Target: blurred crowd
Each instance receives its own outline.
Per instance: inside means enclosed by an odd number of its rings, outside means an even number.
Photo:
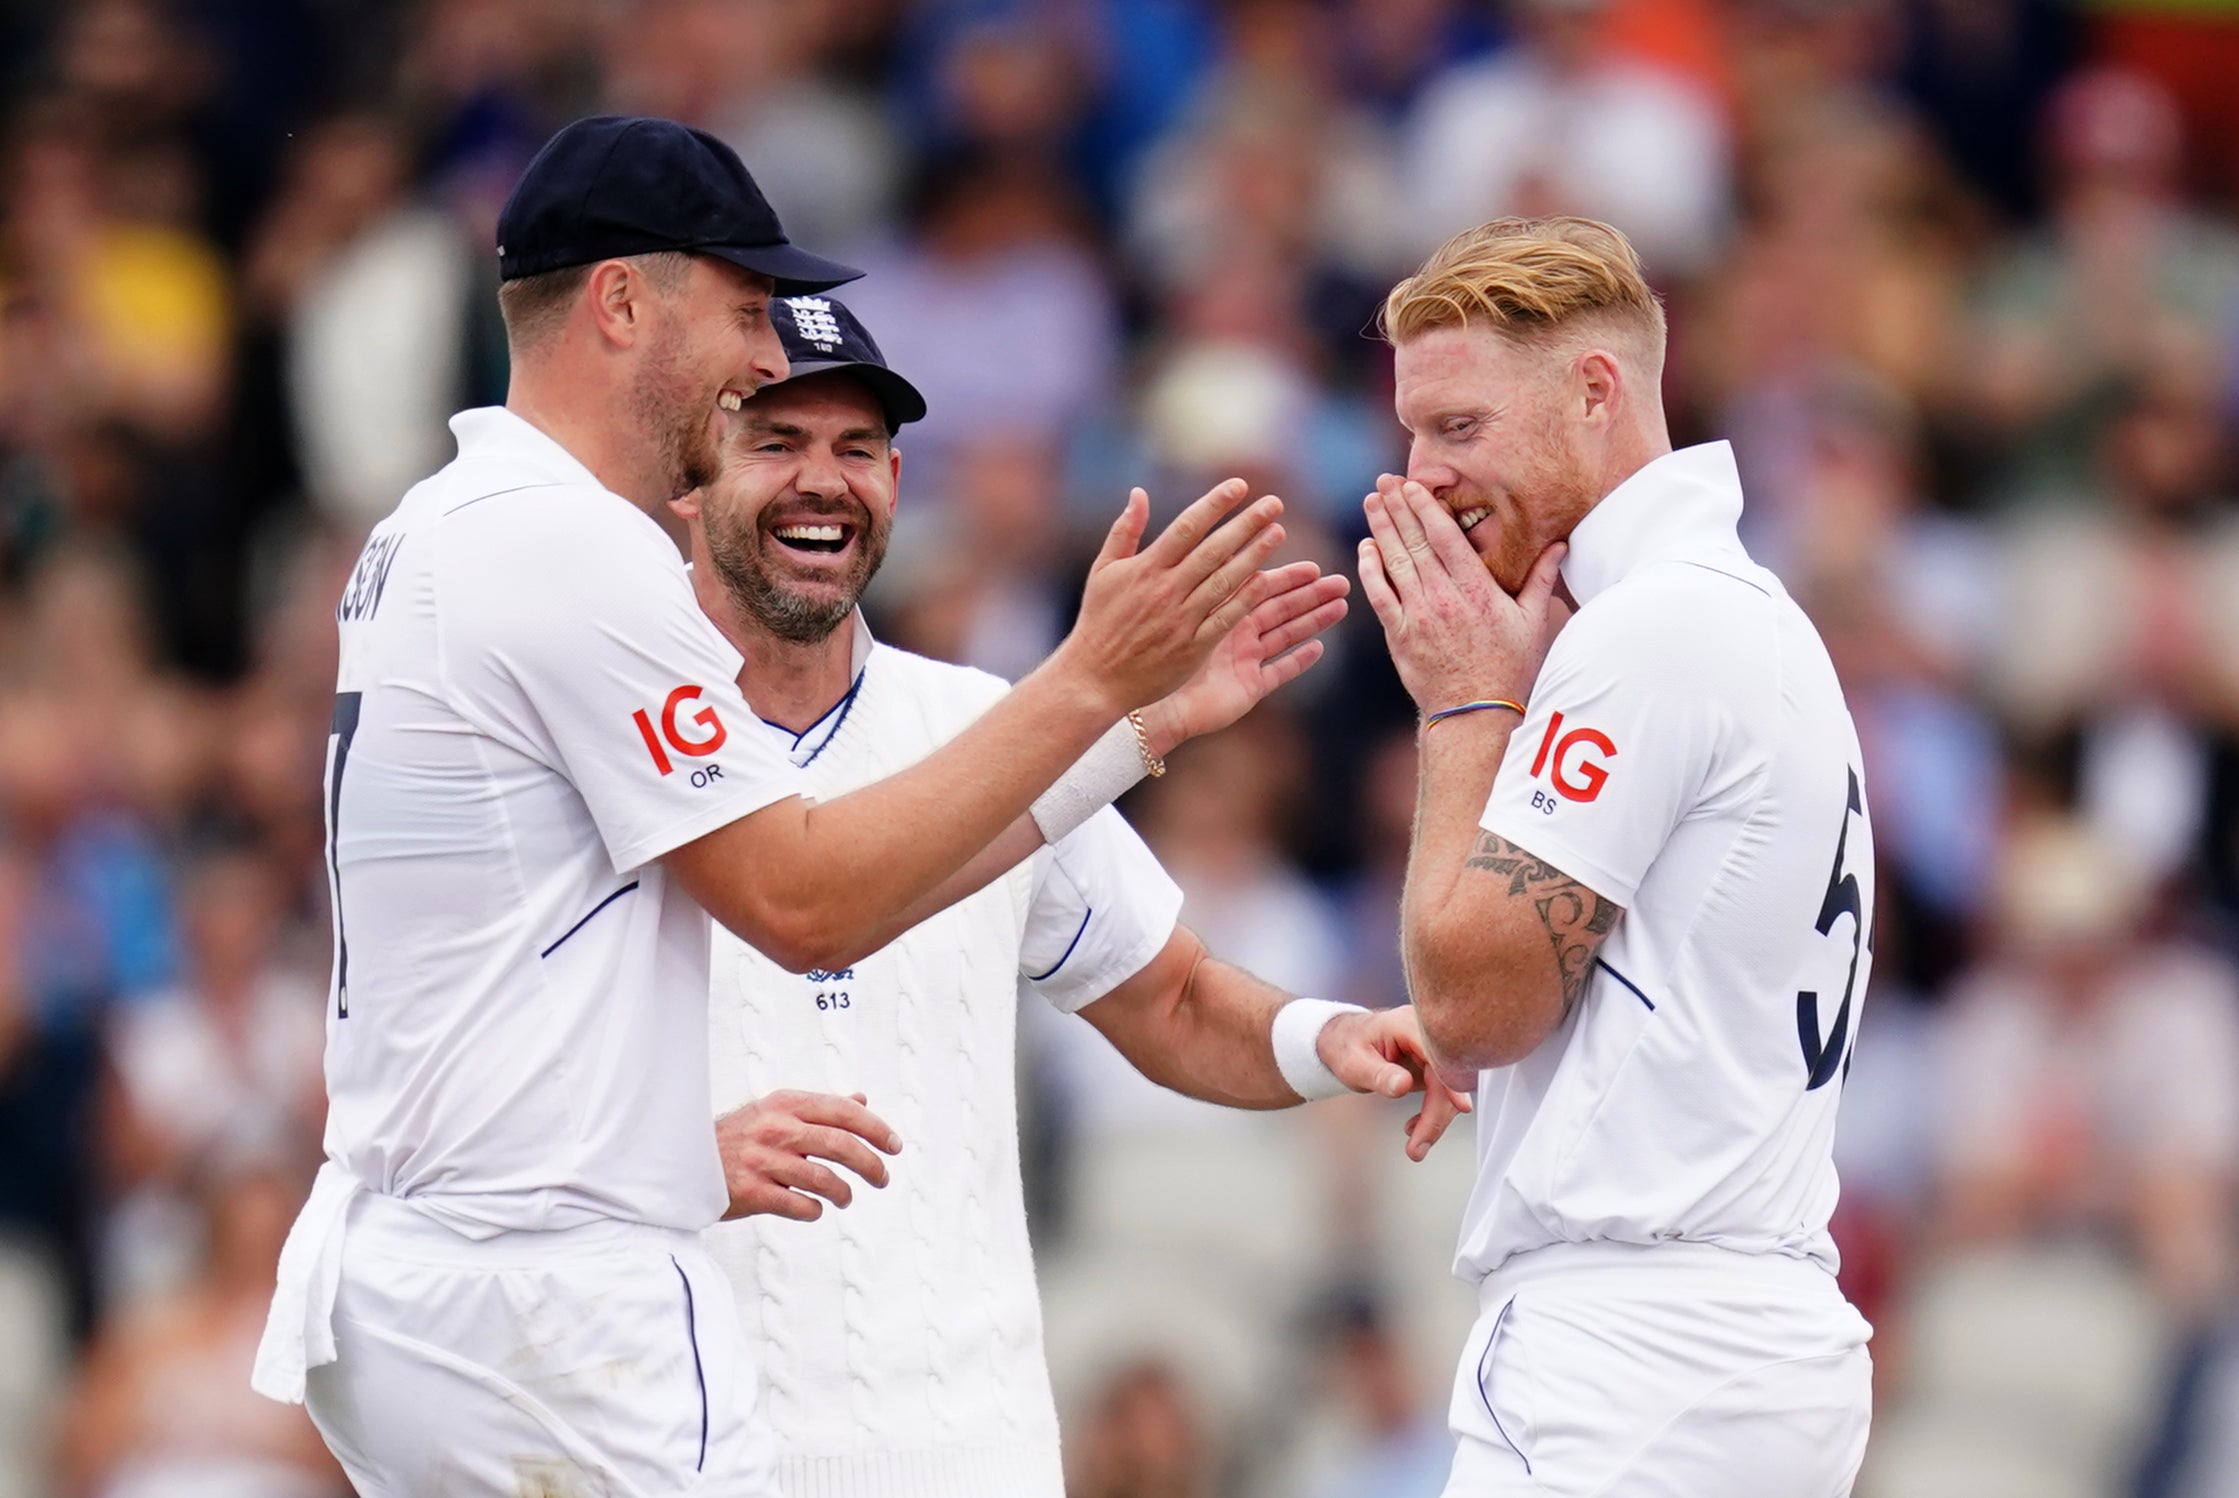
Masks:
[[[0,2],[0,1498],[312,1498],[346,1491],[305,1420],[245,1386],[279,1242],[318,1154],[327,940],[321,806],[337,595],[364,529],[452,453],[444,417],[505,392],[491,228],[516,173],[554,127],[586,112],[664,113],[731,140],[802,243],[871,270],[843,295],[927,396],[873,624],[898,644],[1016,676],[1062,635],[1092,541],[1133,482],[1170,509],[1231,472],[1290,500],[1294,552],[1341,566],[1374,475],[1405,461],[1373,315],[1384,289],[1452,230],[1504,212],[1579,211],[1627,230],[1670,305],[1674,436],[1735,442],[1750,498],[1745,538],[1808,608],[1835,653],[1863,736],[1881,869],[1875,968],[1838,1143],[1845,1286],[1877,1325],[1878,1429],[1861,1492],[1907,1498],[2239,1494],[2239,375],[2239,18],[2183,0],[169,0]],[[1466,1132],[1412,1168],[1384,1103],[1244,1117],[1158,1093],[1081,1023],[1028,1006],[1026,1159],[1073,1498],[1431,1498],[1444,1478],[1446,1379],[1474,1302],[1446,1273],[1470,1168]],[[1413,719],[1363,608],[1320,667],[1234,730],[1188,748],[1129,805],[1214,950],[1296,990],[1381,1005],[1402,1001],[1394,928],[1413,795]]]

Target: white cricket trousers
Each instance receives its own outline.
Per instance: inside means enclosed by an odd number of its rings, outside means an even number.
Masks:
[[[1870,1328],[1822,1268],[1801,1259],[1740,1254],[1711,1246],[1676,1242],[1650,1248],[1611,1244],[1561,1245],[1518,1256],[1480,1284],[1480,1315],[1463,1350],[1449,1413],[1457,1449],[1446,1498],[1844,1498],[1863,1460],[1871,1412]]]
[[[768,1498],[775,1493],[768,1436],[753,1425],[754,1379],[741,1348],[731,1287],[693,1233],[620,1222],[469,1240],[401,1202],[363,1192],[350,1203],[332,1319],[335,1360],[308,1369],[304,1403],[362,1498],[661,1498],[682,1493],[717,1498]]]

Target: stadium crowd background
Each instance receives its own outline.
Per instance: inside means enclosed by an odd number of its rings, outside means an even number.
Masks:
[[[904,512],[874,618],[897,643],[1016,675],[1061,634],[1091,539],[1135,480],[1171,506],[1231,471],[1290,498],[1297,549],[1342,566],[1374,474],[1402,463],[1385,348],[1365,332],[1383,288],[1451,230],[1502,212],[1582,211],[1631,232],[1672,309],[1675,436],[1732,438],[1751,492],[1746,538],[1814,614],[1842,669],[1865,742],[1882,871],[1876,970],[1843,1106],[1845,1284],[1878,1326],[1879,1419],[1864,1492],[1907,1498],[2239,1493],[2239,970],[2239,232],[2239,19],[2228,6],[1976,0],[420,0],[4,0],[0,21],[0,1498],[308,1498],[341,1488],[306,1422],[245,1386],[277,1247],[316,1156],[327,932],[319,786],[332,684],[332,607],[362,531],[451,452],[446,413],[503,397],[491,224],[518,169],[558,123],[602,109],[686,118],[736,144],[801,242],[872,270],[845,293],[933,406],[905,436]],[[1078,1022],[1024,1013],[1025,1142],[1074,1498],[1429,1498],[1443,1478],[1446,1381],[1471,1302],[1444,1269],[1470,1171],[1466,1132],[1412,1168],[1384,1103],[1245,1118],[1155,1093]],[[1412,796],[1412,721],[1364,608],[1323,666],[1130,803],[1214,949],[1303,992],[1397,1002],[1394,909]]]

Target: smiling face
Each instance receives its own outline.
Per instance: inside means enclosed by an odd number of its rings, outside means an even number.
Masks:
[[[681,274],[654,277],[648,327],[630,392],[630,405],[640,428],[657,444],[662,475],[674,495],[711,483],[720,469],[724,411],[737,411],[760,387],[786,379],[788,361],[768,315],[771,281],[713,256],[688,255]]]
[[[1576,368],[1566,346],[1517,342],[1476,324],[1435,327],[1397,344],[1395,412],[1410,437],[1407,477],[1424,485],[1454,514],[1497,582],[1512,594],[1520,589],[1535,559],[1555,540],[1563,539],[1597,499],[1585,447],[1584,403],[1574,388]]]
[[[730,419],[715,480],[677,505],[694,532],[694,557],[714,570],[731,598],[753,624],[789,642],[820,642],[849,617],[885,556],[898,489],[900,454],[892,445],[883,410],[866,385],[842,370],[808,376],[764,389]]]

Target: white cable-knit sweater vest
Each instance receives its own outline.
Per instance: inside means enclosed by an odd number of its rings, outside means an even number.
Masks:
[[[759,1368],[761,1413],[778,1437],[780,1489],[791,1498],[1061,1498],[1059,1442],[1020,1182],[1014,1058],[1021,940],[1034,876],[1032,860],[843,972],[793,976],[721,931],[714,958],[711,1059],[716,1107],[726,1112],[773,1090],[861,1093],[905,1141],[885,1191],[855,1183],[855,1202],[810,1224],[764,1216],[717,1226],[708,1246],[735,1283],[747,1350]],[[827,799],[917,762],[983,712],[1006,688],[997,678],[879,646],[839,727],[804,772],[813,794]]]

